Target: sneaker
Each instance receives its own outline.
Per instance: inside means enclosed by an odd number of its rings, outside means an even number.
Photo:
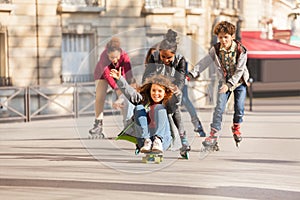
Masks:
[[[153,143],[152,152],[161,153],[163,152],[163,148],[161,139],[157,137],[156,137]]]
[[[141,153],[146,153],[151,152],[152,143],[151,139],[145,139],[144,144],[142,148],[140,150]]]

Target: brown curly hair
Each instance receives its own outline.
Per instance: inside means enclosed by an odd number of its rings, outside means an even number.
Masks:
[[[147,78],[144,84],[138,89],[139,93],[143,96],[143,102],[142,102],[144,105],[148,103],[152,104],[154,103],[150,96],[150,92],[152,84],[156,84],[164,88],[165,90],[165,96],[162,102],[163,105],[166,105],[167,101],[172,97],[174,88],[175,87],[169,79],[164,76],[160,74],[159,75],[155,75],[150,77],[151,78]]]
[[[226,33],[232,35],[234,35],[236,31],[236,27],[231,23],[226,21],[222,21],[218,23],[214,28],[214,34],[217,35],[220,33]]]

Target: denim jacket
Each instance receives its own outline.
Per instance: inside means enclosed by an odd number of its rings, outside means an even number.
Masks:
[[[195,78],[199,76],[201,72],[203,72],[205,69],[213,64],[215,68],[216,68],[218,73],[217,74],[219,79],[222,83],[227,85],[230,91],[232,91],[237,87],[240,85],[240,80],[244,81],[242,82],[246,84],[249,78],[249,72],[246,65],[247,61],[247,49],[239,42],[235,40],[238,46],[236,69],[233,75],[232,75],[227,81],[225,76],[224,75],[223,66],[222,68],[221,63],[217,53],[219,49],[217,49],[220,45],[220,43],[218,43],[211,48],[206,56],[201,59],[189,73],[189,76]]]

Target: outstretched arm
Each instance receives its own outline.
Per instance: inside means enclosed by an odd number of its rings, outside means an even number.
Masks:
[[[120,70],[112,69],[109,75],[115,79],[119,88],[126,97],[132,104],[137,105],[142,99],[142,95],[138,92],[131,86],[130,86],[126,80],[121,74],[122,74],[121,67],[118,69]]]

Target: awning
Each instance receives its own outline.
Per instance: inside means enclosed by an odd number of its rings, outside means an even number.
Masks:
[[[261,39],[260,36],[260,32],[242,32],[242,44],[247,48],[248,52],[248,58],[261,59],[289,59],[300,58],[300,47],[298,47],[279,42],[275,40]]]

